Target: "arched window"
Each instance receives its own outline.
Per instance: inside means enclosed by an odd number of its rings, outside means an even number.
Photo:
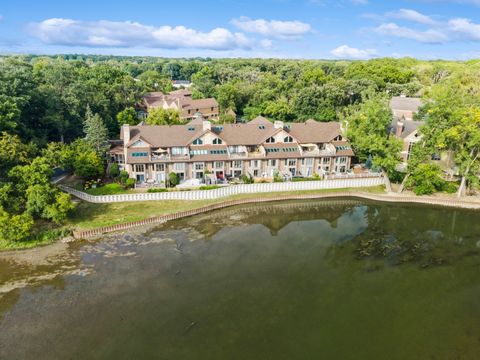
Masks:
[[[336,141],[341,141],[342,140],[342,136],[340,135],[339,135],[333,140]]]
[[[219,145],[223,144],[223,142],[220,138],[217,138],[213,139],[213,144],[215,145]]]
[[[199,138],[197,138],[197,139],[193,141],[193,145],[202,145],[203,143],[203,141]]]
[[[284,142],[286,143],[290,143],[293,142],[293,138],[290,136],[288,136],[284,138]]]
[[[267,143],[275,143],[275,138],[273,137],[271,137],[267,139],[266,142]]]

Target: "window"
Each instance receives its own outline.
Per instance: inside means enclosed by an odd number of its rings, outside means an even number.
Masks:
[[[191,114],[191,110],[188,110],[188,114]]]
[[[195,171],[203,171],[204,169],[204,163],[194,163],[194,167]]]
[[[347,162],[347,158],[345,157],[340,157],[336,158],[336,163],[338,163],[343,164]]]
[[[261,130],[264,130],[265,128],[265,126],[264,125],[260,125],[257,127]]]
[[[306,165],[308,166],[312,166],[313,164],[313,160],[315,159],[311,158],[307,158],[306,161]]]
[[[330,158],[322,158],[322,164],[328,165],[329,163],[330,165],[330,160],[331,162]]]
[[[211,107],[211,111],[213,112],[214,111],[214,107]]]
[[[132,157],[147,157],[148,155],[148,153],[144,152],[133,152],[132,155]]]
[[[214,168],[217,169],[223,169],[224,167],[224,162],[214,162]]]
[[[185,152],[185,148],[183,147],[172,147],[171,150],[172,155],[182,155],[186,154]]]
[[[185,163],[176,163],[173,165],[174,171],[174,172],[178,173],[179,172],[184,172],[185,170]]]
[[[164,172],[165,170],[165,164],[155,164],[155,171],[160,172]]]
[[[134,169],[135,172],[140,173],[145,172],[145,165],[141,164],[135,164]]]
[[[319,150],[326,150],[326,144],[324,143],[320,143],[319,145],[318,143]]]
[[[267,143],[275,143],[275,138],[273,137],[271,137],[267,139],[266,142]]]
[[[213,139],[213,144],[215,145],[219,145],[223,144],[223,142],[220,138],[217,138]]]
[[[273,159],[269,160],[269,166],[272,167],[276,167],[277,165],[277,160]]]
[[[296,159],[286,159],[285,162],[285,166],[296,166]]]
[[[259,160],[251,160],[250,165],[250,166],[254,168],[258,168],[259,166]]]
[[[233,161],[232,164],[232,168],[242,168],[242,161]]]
[[[290,143],[293,142],[293,138],[290,136],[288,136],[284,138],[284,142],[286,143]]]
[[[227,150],[223,149],[221,150],[210,150],[210,154],[215,155],[220,155],[227,154]]]
[[[195,129],[195,127],[191,126],[189,128],[188,126],[188,131],[194,131]]]
[[[208,153],[208,151],[206,150],[191,150],[190,153],[190,155],[194,156],[195,155],[207,155]]]
[[[335,138],[333,139],[336,141],[341,141],[343,139],[341,135],[339,135]]]
[[[193,145],[202,145],[203,143],[202,139],[199,138],[193,141]]]

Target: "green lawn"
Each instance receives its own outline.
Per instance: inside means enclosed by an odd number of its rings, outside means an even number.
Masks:
[[[132,202],[101,204],[96,204],[84,202],[80,202],[75,212],[70,218],[67,225],[74,228],[83,230],[90,229],[122,223],[140,220],[151,217],[159,216],[176,212],[190,210],[212,204],[219,203],[230,200],[254,198],[270,198],[283,195],[292,195],[343,192],[351,190],[375,193],[385,193],[384,186],[378,186],[376,187],[350,189],[340,189],[305,191],[268,193],[260,194],[244,194],[213,200],[199,200],[193,201],[177,200]]]

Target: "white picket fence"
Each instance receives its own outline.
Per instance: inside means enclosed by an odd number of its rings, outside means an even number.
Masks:
[[[242,194],[281,192],[301,191],[310,190],[334,189],[355,188],[385,185],[385,178],[380,175],[376,176],[374,175],[369,177],[353,177],[342,179],[337,179],[313,181],[270,183],[264,183],[233,185],[210,190],[173,191],[154,193],[138,193],[94,196],[63,185],[58,185],[62,190],[69,193],[82,200],[93,203],[105,203],[166,200],[208,200]]]

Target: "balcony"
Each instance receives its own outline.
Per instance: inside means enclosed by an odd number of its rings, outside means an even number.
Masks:
[[[235,153],[230,153],[230,158],[233,159],[239,159],[246,158],[248,157],[248,153],[246,152],[233,152]]]

